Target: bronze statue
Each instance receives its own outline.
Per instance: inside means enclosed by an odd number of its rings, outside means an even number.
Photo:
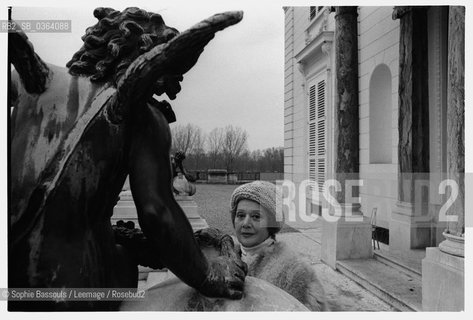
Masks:
[[[192,175],[184,168],[183,163],[186,157],[184,152],[180,151],[176,151],[174,155],[171,155],[171,161],[173,176],[173,192],[177,195],[186,195],[190,196],[194,195],[196,191],[196,187],[192,183],[196,181],[196,178]]]
[[[242,12],[229,12],[215,15],[182,33],[165,25],[161,15],[134,8],[128,8],[121,12],[108,8],[97,8],[93,13],[99,22],[85,31],[84,44],[67,65],[68,69],[44,63],[35,53],[25,34],[20,31],[9,34],[9,55],[16,70],[11,77],[10,106],[14,108],[11,118],[11,133],[9,215],[8,284],[10,288],[114,288],[137,287],[136,263],[131,260],[126,248],[116,244],[110,220],[116,200],[127,174],[143,233],[152,245],[157,259],[187,284],[208,296],[241,298],[246,267],[236,255],[207,260],[200,250],[185,215],[174,199],[171,186],[172,176],[169,155],[171,137],[168,122],[173,120],[173,114],[167,102],[154,100],[153,96],[165,93],[173,100],[179,91],[181,78],[196,62],[203,49],[216,32],[241,21]],[[116,304],[96,301],[84,302],[59,301],[51,302],[9,303],[9,310],[112,310],[118,308]]]

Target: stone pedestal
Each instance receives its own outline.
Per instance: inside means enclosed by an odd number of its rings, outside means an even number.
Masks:
[[[111,218],[112,225],[117,223],[117,221],[122,220],[125,222],[130,221],[134,222],[136,228],[140,228],[138,220],[137,212],[132,195],[130,190],[125,190],[120,193],[120,199],[114,209],[113,215]],[[209,227],[205,219],[201,218],[198,213],[198,208],[197,204],[192,196],[180,196],[175,196],[176,200],[186,215],[194,232],[201,229]],[[138,268],[138,280],[146,280],[150,274],[151,274],[156,270],[146,267],[140,265]]]
[[[403,202],[399,201],[393,209],[391,216],[389,238],[389,243],[390,249],[402,251],[407,251],[416,248],[424,248],[433,245],[432,224],[431,218],[428,214],[428,205],[416,206],[409,202]]]
[[[422,299],[423,311],[464,311],[464,258],[443,252],[438,247],[433,247],[426,250],[426,256],[422,263]]]
[[[338,218],[337,222],[332,222],[327,219],[323,219],[321,258],[326,264],[335,269],[337,260],[358,259],[365,259],[373,257],[372,246],[372,229],[369,217],[364,217],[358,208],[360,207],[346,204],[342,206],[342,215],[330,217],[333,219]],[[352,217],[346,214],[347,210],[352,210]]]
[[[198,212],[198,207],[195,201],[193,196],[176,195],[175,198],[178,203],[186,215],[191,225],[194,232],[198,230],[203,229],[208,227],[206,220],[201,217]]]
[[[440,204],[430,204],[430,216],[433,217],[432,224],[432,241],[430,246],[438,246],[445,239],[443,235],[442,236],[443,232],[447,229],[447,222],[443,221],[439,221],[438,213],[440,212],[442,205],[443,207],[443,202],[440,206]]]
[[[117,223],[117,221],[122,220],[125,222],[129,221],[133,221],[135,223],[135,227],[139,227],[137,212],[133,199],[132,195],[130,190],[125,190],[119,194],[120,199],[116,205],[113,210],[113,216],[111,217],[111,221],[112,225]]]
[[[120,199],[117,204],[114,208],[113,216],[111,218],[111,223],[115,225],[118,220],[128,221],[133,221],[136,227],[139,227],[138,218],[136,208],[130,190],[120,192]],[[198,213],[198,208],[197,204],[192,196],[180,196],[178,195],[174,197],[178,203],[186,215],[186,216],[191,224],[193,231],[196,231],[208,227],[207,223]]]

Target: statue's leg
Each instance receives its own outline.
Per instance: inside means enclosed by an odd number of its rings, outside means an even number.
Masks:
[[[182,210],[175,200],[172,191],[172,175],[170,159],[171,134],[167,121],[163,115],[157,108],[147,104],[144,108],[132,115],[130,131],[132,135],[129,158],[129,165],[130,185],[137,210],[140,225],[144,233],[153,243],[157,247],[160,260],[174,273],[182,280],[192,287],[199,287],[205,280],[208,267],[207,261],[194,238],[191,226]]]

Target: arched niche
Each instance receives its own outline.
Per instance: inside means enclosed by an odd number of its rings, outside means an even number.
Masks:
[[[393,151],[392,141],[392,78],[390,70],[388,66],[384,64],[379,64],[374,70],[370,78],[369,91],[369,152],[371,164],[388,164],[392,163],[392,149]]]

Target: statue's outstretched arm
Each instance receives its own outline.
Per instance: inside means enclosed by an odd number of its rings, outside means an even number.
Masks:
[[[183,281],[208,296],[221,296],[233,298],[241,298],[246,267],[242,261],[237,258],[222,257],[208,262],[202,253],[193,235],[192,229],[184,213],[173,197],[171,184],[172,178],[169,153],[171,141],[170,129],[164,116],[157,108],[147,103],[144,111],[132,115],[131,128],[132,139],[129,156],[130,170],[130,186],[137,210],[140,226],[145,234],[156,246],[160,260]]]

